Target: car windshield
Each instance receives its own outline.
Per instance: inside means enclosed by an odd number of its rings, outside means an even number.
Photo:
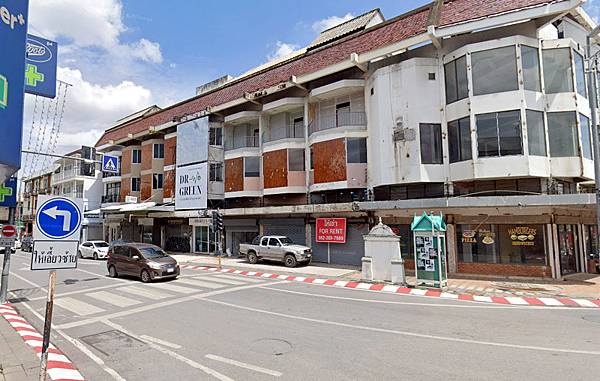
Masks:
[[[139,250],[143,256],[144,258],[149,259],[159,258],[168,256],[163,250],[159,248],[147,247],[142,247],[144,248],[139,248]]]
[[[279,238],[280,241],[283,246],[291,245],[295,244],[289,238],[285,237],[283,237]]]
[[[95,242],[94,245],[99,248],[109,247],[108,243],[104,242]]]

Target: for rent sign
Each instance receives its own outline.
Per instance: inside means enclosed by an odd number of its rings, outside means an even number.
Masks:
[[[316,223],[316,242],[323,243],[346,243],[346,218],[317,218]]]

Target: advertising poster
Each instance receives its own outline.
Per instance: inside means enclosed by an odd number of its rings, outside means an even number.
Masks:
[[[208,168],[207,162],[200,163],[186,166],[176,167],[176,173],[175,196],[175,210],[198,209],[203,209],[207,208]]]

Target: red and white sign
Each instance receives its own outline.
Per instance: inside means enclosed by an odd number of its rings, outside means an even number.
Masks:
[[[2,236],[8,238],[14,237],[16,234],[16,230],[15,226],[11,225],[5,225],[4,227],[3,225],[1,232],[2,232]]]
[[[316,242],[323,243],[346,243],[346,218],[317,218],[316,223]]]

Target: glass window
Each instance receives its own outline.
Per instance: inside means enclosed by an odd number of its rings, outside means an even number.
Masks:
[[[212,145],[221,146],[222,144],[222,128],[218,127],[210,127],[209,130],[209,144]]]
[[[573,84],[571,67],[570,48],[560,48],[558,49],[546,49],[542,51],[542,56],[544,68],[544,72],[545,92],[549,94],[553,93],[568,92],[573,92]]]
[[[523,45],[521,47],[521,59],[523,70],[524,88],[527,90],[541,92],[540,68],[538,50],[539,49]]]
[[[578,156],[577,129],[576,112],[552,112],[547,114],[550,157],[573,157]]]
[[[141,179],[137,177],[133,177],[132,179],[131,177],[131,191],[134,192],[139,192],[140,190]]]
[[[446,92],[446,103],[449,104],[468,97],[468,85],[466,61],[466,55],[444,65]]]
[[[473,263],[529,264],[534,265],[546,265],[544,232],[543,225],[509,225],[479,224],[477,225],[457,225],[457,237],[458,257],[460,262]]]
[[[473,84],[473,95],[479,95],[503,92],[507,91],[518,90],[518,85],[516,59],[516,53],[514,45],[500,48],[476,52],[471,54]]]
[[[279,241],[275,238],[270,238],[269,241],[269,246],[281,246]]]
[[[367,163],[367,155],[366,138],[347,138],[347,163]]]
[[[520,114],[518,109],[513,111],[509,111],[497,113],[480,114],[476,116],[476,120],[478,139],[478,153],[479,157],[514,155],[522,154],[522,146]]]
[[[589,119],[585,115],[579,114],[580,122],[581,139],[582,149],[582,153],[583,157],[588,159],[592,159],[592,149],[591,136]]]
[[[575,51],[574,51],[574,56],[575,72],[576,80],[577,92],[584,97],[587,98],[585,77],[584,62],[582,55]]]
[[[141,163],[141,150],[139,149],[133,149],[132,152],[132,162],[133,164],[137,164]]]
[[[442,153],[442,145],[441,124],[427,124],[423,123],[419,125],[420,142],[421,160],[422,164],[443,164]]]
[[[546,149],[545,132],[543,116],[543,112],[531,110],[526,110],[527,135],[528,139],[529,155],[546,156]]]
[[[219,182],[223,181],[223,164],[221,163],[210,163],[210,166],[209,181],[215,181]]]
[[[268,238],[264,237],[266,238],[262,238],[261,245],[262,246],[267,246],[268,244]]]
[[[162,189],[163,187],[163,174],[153,174],[153,189]]]
[[[304,149],[288,149],[288,171],[305,171],[305,166]]]
[[[260,175],[260,158],[258,157],[245,157],[244,160],[245,165],[245,169],[244,176],[247,177],[259,177]]]
[[[161,159],[164,158],[164,144],[162,143],[155,143],[157,144],[153,144],[153,158],[157,159]]]
[[[472,157],[470,122],[469,117],[458,120],[448,122],[449,147],[450,161],[452,163],[471,159]]]

